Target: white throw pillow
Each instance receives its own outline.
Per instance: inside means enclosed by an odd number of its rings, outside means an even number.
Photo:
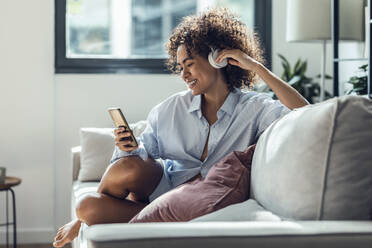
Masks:
[[[78,177],[78,181],[99,181],[104,173],[110,162],[114,149],[114,141],[113,128],[80,128],[80,142],[81,146],[80,163],[80,169]],[[137,139],[146,127],[146,121],[141,121],[129,125]]]
[[[112,128],[81,128],[80,131],[81,157],[80,155],[80,169],[78,179],[80,181],[96,181],[100,180],[107,167],[108,166],[114,150],[114,137]]]

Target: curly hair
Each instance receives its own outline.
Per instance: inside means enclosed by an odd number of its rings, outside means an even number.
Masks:
[[[188,55],[197,54],[207,58],[211,48],[220,49],[239,49],[260,63],[264,63],[263,54],[257,34],[250,30],[244,23],[239,20],[237,16],[225,8],[217,8],[208,10],[198,16],[194,15],[184,17],[182,21],[174,30],[166,45],[166,49],[169,55],[169,57],[166,63],[170,71],[174,73],[180,73],[177,64],[177,50],[180,45],[184,44]],[[242,88],[248,86],[252,86],[251,83],[255,83],[257,79],[257,75],[252,71],[248,71],[236,66],[228,65],[221,69],[231,91],[234,87]]]

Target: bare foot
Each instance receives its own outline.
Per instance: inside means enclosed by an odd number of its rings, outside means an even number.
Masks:
[[[78,236],[79,230],[81,225],[81,221],[77,219],[76,220],[72,220],[72,221],[59,228],[56,236],[54,239],[53,246],[56,247],[62,247],[66,244],[71,242],[72,240]]]

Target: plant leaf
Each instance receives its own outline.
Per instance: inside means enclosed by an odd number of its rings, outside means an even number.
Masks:
[[[282,61],[282,65],[284,70],[283,75],[284,73],[284,78],[281,78],[286,81],[290,80],[290,66],[283,62]]]
[[[369,64],[366,64],[359,67],[359,69],[363,70],[365,73],[368,69],[367,70],[368,65]]]
[[[291,75],[295,76],[293,75],[298,75],[297,72],[301,64],[301,59],[298,59],[294,67],[293,74]]]
[[[281,59],[286,63],[289,64],[288,60],[281,54],[278,53],[278,55],[280,58]]]
[[[299,74],[302,76],[304,76],[305,73],[307,69],[307,61],[304,61],[301,67],[301,70]]]
[[[278,55],[282,61],[282,64],[284,71],[281,78],[285,81],[286,81],[290,80],[291,76],[291,68],[290,64],[286,58],[282,55],[278,53]]]
[[[326,74],[325,77],[325,79],[332,79],[333,77],[328,74]],[[321,76],[321,74],[318,74],[314,77],[316,78],[320,78]]]
[[[293,85],[297,83],[301,80],[301,77],[297,75],[293,77],[291,77],[293,78],[288,81],[288,84],[292,86]]]

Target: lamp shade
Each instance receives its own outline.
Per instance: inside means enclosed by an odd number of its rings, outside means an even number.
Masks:
[[[286,40],[290,42],[313,41],[322,41],[331,39],[331,0],[287,0],[287,13]],[[352,40],[363,41],[364,37],[364,0],[339,0],[340,2],[339,26],[340,34],[340,40]]]

